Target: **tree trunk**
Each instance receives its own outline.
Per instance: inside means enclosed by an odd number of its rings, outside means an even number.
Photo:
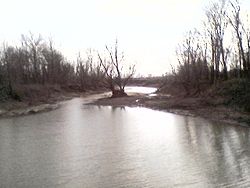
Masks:
[[[223,70],[223,74],[224,80],[227,80],[228,78],[227,66],[225,58],[225,56],[223,44],[223,40],[221,39],[220,41],[220,45],[222,58]]]

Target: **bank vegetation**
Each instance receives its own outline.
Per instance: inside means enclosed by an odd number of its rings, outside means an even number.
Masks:
[[[52,98],[57,98],[63,93],[75,93],[91,91],[100,91],[111,90],[114,96],[124,94],[125,96],[124,88],[135,72],[135,65],[128,66],[127,71],[125,68],[124,55],[118,51],[118,43],[116,40],[114,50],[106,46],[106,50],[101,56],[99,52],[89,49],[83,56],[79,54],[75,61],[69,61],[55,46],[52,40],[46,40],[40,35],[31,34],[21,36],[21,44],[17,46],[12,46],[5,43],[2,46],[0,50],[0,102],[4,102],[12,100],[19,101],[27,101],[30,103],[45,102]]]
[[[60,51],[56,49],[52,40],[44,40],[41,36],[27,35],[22,35],[21,45],[17,46],[10,46],[4,43],[0,51],[0,102],[11,100],[32,102],[37,100],[46,101],[52,97],[65,92],[72,92],[101,91],[108,90],[112,92],[112,97],[117,99],[100,100],[98,104],[112,105],[115,100],[118,106],[123,104],[122,100],[125,100],[126,106],[130,104],[160,109],[173,110],[178,109],[191,111],[201,116],[207,116],[214,113],[214,117],[220,114],[219,119],[228,119],[228,117],[236,115],[233,119],[239,121],[244,116],[243,121],[250,123],[249,117],[250,107],[250,24],[248,20],[247,12],[243,11],[241,4],[238,0],[218,0],[210,3],[204,14],[203,27],[200,29],[194,29],[186,34],[183,41],[179,44],[176,53],[178,61],[178,66],[172,66],[172,71],[161,78],[133,78],[135,71],[135,65],[127,65],[123,54],[118,47],[118,42],[116,41],[114,47],[106,46],[103,53],[89,49],[84,56],[79,54],[75,61],[68,61]],[[136,96],[128,99],[124,89],[131,80],[135,85],[152,86],[159,86],[159,95],[154,97]],[[122,97],[118,99],[115,97]]]
[[[160,89],[161,92],[166,92],[176,96],[182,95],[185,98],[195,97],[200,99],[209,106],[217,106],[222,105],[249,112],[250,110],[250,26],[247,13],[243,11],[240,2],[236,0],[219,0],[212,3],[208,6],[205,12],[205,20],[203,20],[203,28],[199,30],[195,29],[187,33],[183,41],[179,45],[176,52],[178,60],[178,66],[172,68],[172,72],[166,75],[165,79],[165,83]]]

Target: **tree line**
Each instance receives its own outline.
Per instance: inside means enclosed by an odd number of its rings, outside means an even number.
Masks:
[[[223,81],[236,78],[245,79],[250,79],[250,26],[248,22],[247,16],[243,13],[240,2],[237,0],[219,0],[211,3],[207,8],[205,12],[205,20],[203,20],[203,28],[199,30],[195,29],[187,33],[182,43],[180,43],[176,52],[178,59],[178,66],[172,68],[172,75],[167,78],[185,90],[186,94],[198,94],[211,85],[215,85]]]
[[[134,72],[134,67],[126,71],[122,70],[124,62],[118,60],[120,54],[118,54],[118,45],[116,41],[114,52],[107,47],[107,51],[103,57],[98,53],[97,53],[92,50],[87,50],[87,55],[83,57],[79,54],[75,62],[67,60],[63,54],[58,50],[56,49],[52,40],[45,41],[40,35],[38,36],[32,34],[28,35],[22,35],[21,45],[16,47],[5,44],[4,43],[0,51],[0,101],[11,97],[17,99],[21,99],[15,89],[24,85],[57,85],[61,87],[74,89],[80,91],[85,91],[89,89],[107,88],[112,90],[113,95],[118,88],[123,89]]]

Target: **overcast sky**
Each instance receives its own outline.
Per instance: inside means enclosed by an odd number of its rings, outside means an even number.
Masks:
[[[44,37],[52,37],[58,48],[71,60],[76,59],[78,52],[85,53],[86,49],[93,48],[100,51],[104,51],[106,45],[113,45],[117,37],[120,49],[125,53],[126,60],[131,63],[137,63],[137,73],[159,75],[163,74],[169,69],[169,64],[175,62],[175,49],[185,33],[191,29],[199,26],[204,15],[204,9],[209,1],[203,0],[40,0],[0,0],[1,4],[0,9],[0,18],[1,22],[0,37],[0,42],[6,41],[10,44],[15,44],[19,42],[22,34],[28,34],[29,31],[35,34],[40,34]]]

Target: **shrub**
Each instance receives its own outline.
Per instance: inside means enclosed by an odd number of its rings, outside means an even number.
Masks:
[[[225,104],[238,107],[246,111],[250,112],[250,80],[246,79],[233,79],[222,83],[216,86],[216,87],[214,90],[218,95],[226,97]]]

